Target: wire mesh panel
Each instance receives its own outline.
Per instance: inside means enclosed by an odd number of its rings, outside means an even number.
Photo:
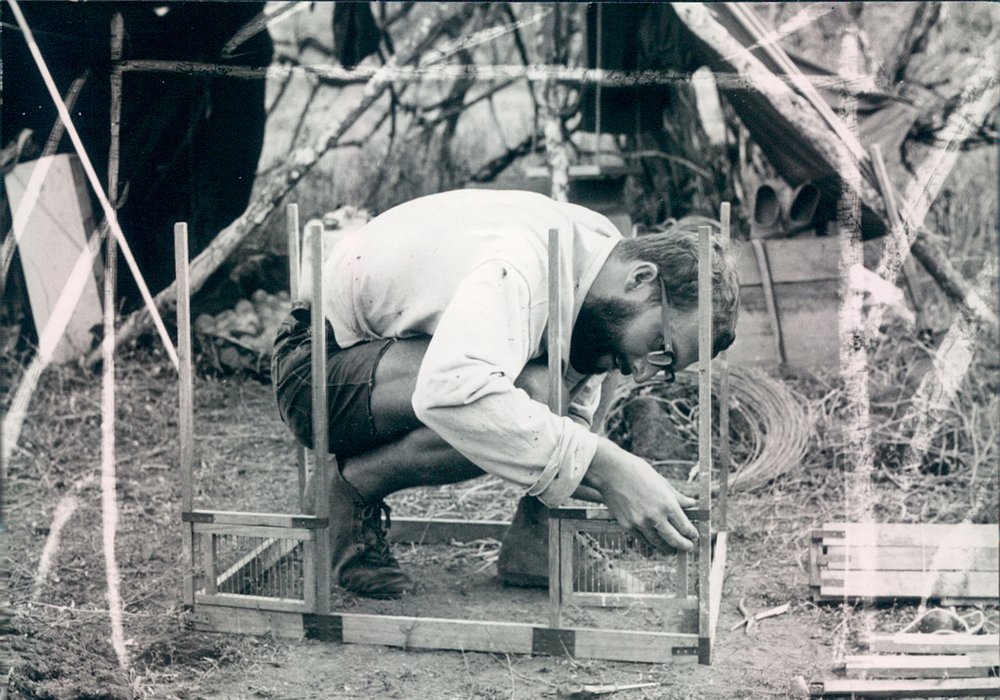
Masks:
[[[655,549],[645,540],[622,529],[616,522],[564,519],[561,525],[561,550],[565,564],[561,568],[564,603],[569,604],[604,607],[625,607],[643,603],[653,607],[669,607],[692,608],[697,606],[697,582],[689,573],[688,553],[665,554]]]
[[[197,603],[277,610],[294,610],[308,612],[312,610],[315,592],[313,559],[314,553],[313,533],[309,530],[285,528],[196,526],[196,558],[201,564],[195,598]]]

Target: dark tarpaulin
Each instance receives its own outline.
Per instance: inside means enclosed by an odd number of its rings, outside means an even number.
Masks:
[[[154,293],[174,280],[172,224],[181,220],[189,222],[192,257],[202,250],[218,232],[243,213],[249,201],[263,142],[265,115],[265,81],[159,73],[126,73],[123,82],[121,133],[120,183],[128,183],[128,194],[118,216],[144,277]],[[242,26],[264,8],[263,2],[116,3],[30,2],[21,6],[60,92],[65,93],[72,81],[89,68],[91,73],[73,109],[74,122],[101,181],[106,181],[109,140],[110,89],[109,84],[110,22],[115,12],[122,12],[125,28],[124,58],[221,62],[220,50]],[[0,143],[5,144],[30,128],[40,149],[56,119],[55,108],[6,2],[2,6],[3,102]],[[229,65],[269,66],[274,48],[266,31],[241,44]],[[133,305],[139,298],[130,273],[123,267],[119,270],[120,292]],[[74,151],[69,138],[63,137],[58,153]]]

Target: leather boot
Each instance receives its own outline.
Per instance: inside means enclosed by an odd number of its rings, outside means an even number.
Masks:
[[[505,534],[499,552],[497,566],[499,578],[506,585],[522,587],[546,587],[548,583],[548,510],[536,497],[525,496],[520,499],[510,527]]]
[[[548,587],[548,508],[537,499],[526,495],[520,499],[511,524],[502,541],[497,564],[499,579],[506,585],[522,587]],[[643,593],[647,589],[639,578],[617,565],[612,552],[605,550],[595,538],[585,533],[577,533],[575,540],[577,555],[574,560],[574,589],[582,591],[613,593]]]
[[[395,599],[413,590],[413,580],[403,572],[391,552],[389,539],[390,509],[383,501],[369,503],[364,501],[354,488],[338,473],[333,477],[330,489],[330,528],[331,556],[334,580],[342,587],[360,596],[381,599]]]

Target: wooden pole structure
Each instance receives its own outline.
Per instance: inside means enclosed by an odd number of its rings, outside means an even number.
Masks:
[[[190,280],[192,293],[197,291],[239,245],[250,232],[256,229],[324,155],[340,143],[341,138],[360,117],[388,91],[392,83],[384,78],[384,73],[381,69],[367,81],[360,101],[341,119],[333,121],[311,146],[300,149],[280,168],[268,178],[268,182],[256,195],[242,215],[217,234],[213,240],[191,263]],[[434,12],[434,16],[422,24],[412,40],[382,68],[388,71],[418,59],[446,29],[461,27],[472,13],[471,4],[459,5],[458,11],[452,11],[448,5],[442,4]],[[154,305],[152,298],[147,301],[148,310],[138,310],[128,317],[119,330],[117,341],[122,344],[135,337],[149,326],[150,313],[175,302],[177,285],[173,284],[158,292]],[[88,364],[97,360],[92,353],[87,359]],[[173,353],[172,346],[167,348],[168,355]],[[16,7],[17,0],[12,0],[11,7]]]
[[[103,308],[102,376],[101,425],[102,431],[101,486],[102,539],[105,563],[108,603],[111,627],[111,641],[121,666],[126,669],[128,660],[124,639],[119,571],[115,555],[115,541],[118,517],[116,479],[115,408],[115,314],[117,247],[113,237],[107,237]],[[111,137],[109,151],[109,198],[117,184],[118,159],[119,155],[118,132],[120,113],[120,85],[111,74]],[[124,33],[122,15],[116,12],[111,23],[111,56],[120,55]]]
[[[720,479],[717,508],[718,520],[717,530],[722,531],[727,530],[727,514],[729,479],[729,474],[731,466],[730,427],[730,379],[728,361],[728,351],[723,351],[719,357],[718,363],[720,375],[720,388],[719,403],[720,443],[719,447],[720,455]],[[729,250],[731,243],[731,206],[728,201],[721,204],[720,220],[722,243],[724,249]]]
[[[699,230],[698,280],[699,396],[698,438],[699,444],[699,495],[700,507],[708,512],[708,516],[698,520],[699,548],[698,566],[699,632],[699,664],[711,664],[711,617],[710,613],[711,535],[711,517],[710,513],[712,460],[711,440],[712,436],[712,418],[711,395],[712,388],[711,365],[712,341],[712,255],[711,226],[702,226]]]
[[[190,294],[188,274],[188,238],[187,223],[175,223],[174,234],[175,268],[178,288],[177,311],[177,341],[179,364],[179,432],[182,514],[194,511],[193,494],[193,369],[191,337]],[[195,572],[194,551],[194,529],[192,523],[184,523],[183,543],[184,569],[183,598],[184,604],[190,606],[194,604]]]
[[[290,282],[290,298],[293,303],[298,300],[301,269],[299,212],[297,203],[291,203],[286,206],[286,228],[287,232]],[[306,449],[300,444],[296,445],[296,457],[298,484],[298,500],[300,512],[304,512],[306,507]]]
[[[328,419],[325,317],[323,307],[323,229],[321,223],[313,222],[307,225],[306,238],[311,248],[312,266],[311,272],[313,297],[311,308],[312,348],[312,395],[314,468],[308,489],[313,512],[317,517],[326,519],[329,515],[328,488],[329,484]],[[316,533],[315,581],[316,591],[316,612],[323,615],[330,612],[331,549],[328,528]]]

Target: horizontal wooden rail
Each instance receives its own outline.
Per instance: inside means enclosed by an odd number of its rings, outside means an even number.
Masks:
[[[310,614],[200,605],[192,616],[194,627],[199,630],[314,639],[335,642],[379,645],[415,649],[470,651],[532,655],[554,655],[585,659],[652,663],[697,661],[697,635],[624,630],[580,629],[555,629],[526,623],[357,614]]]
[[[305,514],[288,514],[208,510],[199,510],[181,513],[183,522],[200,523],[207,523],[285,528],[321,529],[328,526],[328,519]]]

